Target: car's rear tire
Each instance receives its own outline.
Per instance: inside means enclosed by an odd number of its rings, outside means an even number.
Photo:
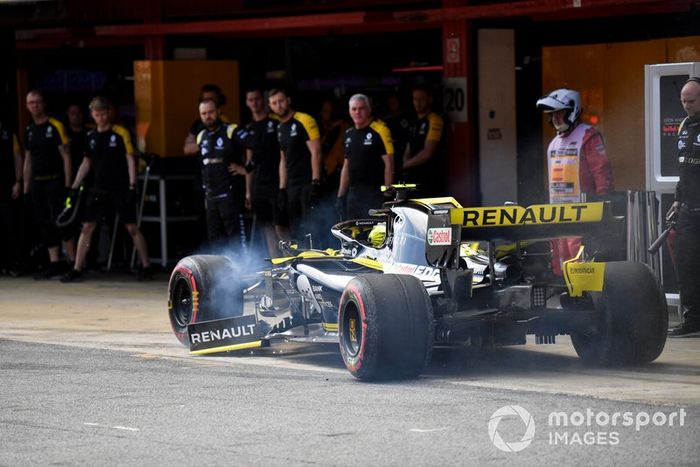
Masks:
[[[433,317],[432,304],[425,288],[419,280],[413,276],[389,274],[369,274],[356,277],[348,283],[341,297],[338,317],[340,350],[347,369],[358,379],[365,380],[414,378],[420,374],[430,358],[433,342]]]
[[[189,339],[186,326],[191,323],[237,316],[241,316],[243,309],[242,287],[237,279],[237,274],[231,261],[224,256],[206,255],[194,255],[180,260],[172,272],[168,289],[168,313],[174,334],[183,345],[189,346]]]
[[[612,262],[606,264],[603,292],[592,295],[598,314],[596,323],[591,327],[572,332],[571,337],[574,348],[581,359],[588,363],[602,365],[632,365],[649,363],[660,355],[665,345],[668,325],[668,314],[665,296],[653,273],[645,264],[634,262]]]

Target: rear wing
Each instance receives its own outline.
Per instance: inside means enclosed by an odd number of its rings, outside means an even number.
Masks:
[[[446,266],[459,259],[459,244],[464,241],[533,241],[567,237],[582,237],[589,238],[616,233],[623,227],[623,218],[613,216],[610,202],[592,202],[588,203],[546,204],[528,206],[508,205],[489,207],[455,208],[437,208],[431,211],[428,217],[428,225],[426,243],[426,256],[430,264]]]

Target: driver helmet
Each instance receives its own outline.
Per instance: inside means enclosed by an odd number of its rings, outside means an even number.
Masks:
[[[373,248],[377,248],[381,247],[385,240],[386,236],[386,223],[382,222],[374,226],[368,235],[368,239]]]
[[[542,110],[547,114],[564,109],[567,110],[563,124],[556,125],[552,122],[551,115],[549,117],[552,124],[559,133],[565,132],[575,124],[581,115],[581,106],[580,95],[577,91],[563,88],[552,91],[550,94],[539,99],[536,104],[537,108]]]

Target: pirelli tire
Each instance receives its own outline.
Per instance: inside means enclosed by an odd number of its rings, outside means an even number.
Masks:
[[[340,351],[346,367],[352,375],[361,380],[402,379],[418,377],[431,357],[434,329],[432,304],[425,288],[419,279],[412,276],[391,274],[368,274],[359,276],[348,283],[340,299],[338,320]]]
[[[206,255],[195,255],[184,258],[178,262],[171,275],[168,288],[168,313],[173,332],[179,341],[185,346],[189,346],[189,341],[187,325],[192,323],[237,316],[241,316],[243,309],[243,299],[242,288],[236,279],[238,275],[232,262],[226,256]]]
[[[665,345],[668,325],[668,314],[665,296],[653,273],[645,264],[634,262],[612,262],[606,264],[603,291],[593,296],[598,315],[593,326],[572,332],[571,337],[574,348],[581,359],[588,363],[598,365],[638,365],[652,362],[661,354]]]

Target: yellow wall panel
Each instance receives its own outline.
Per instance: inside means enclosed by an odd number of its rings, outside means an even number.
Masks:
[[[239,72],[238,63],[234,61],[134,61],[134,70],[136,114],[138,132],[145,131],[145,151],[157,153],[163,157],[181,156],[184,138],[188,133],[191,125],[198,116],[197,107],[201,85],[210,83],[219,85],[228,100],[223,110],[231,122],[239,122],[240,115],[239,88]]]
[[[605,125],[601,127],[606,140],[606,144],[611,162],[616,190],[634,189],[642,191],[645,187],[645,139],[644,64],[664,63],[664,42],[659,40],[640,43],[619,43],[606,46],[605,62],[606,66],[604,89],[606,106],[601,111]]]

